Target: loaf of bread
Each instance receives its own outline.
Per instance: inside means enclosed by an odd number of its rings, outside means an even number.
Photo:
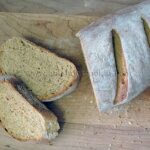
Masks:
[[[51,140],[55,138],[58,134],[59,126],[56,116],[51,112],[40,102],[35,98],[33,100],[31,97],[27,99],[21,94],[17,91],[17,87],[14,79],[10,79],[12,80],[0,81],[0,120],[3,126],[7,132],[15,138],[19,140],[25,141],[28,140],[36,140],[47,139]],[[21,88],[19,89],[25,90],[25,88]],[[19,87],[23,87],[22,85]]]
[[[76,68],[74,64],[67,60],[59,57],[53,53],[38,46],[26,40],[19,37],[15,37],[11,39],[10,39],[0,46],[0,69],[2,74],[13,75],[22,80],[32,92],[36,95],[39,100],[44,101],[51,101],[59,98],[73,91],[77,85],[78,81],[78,73]]]
[[[115,14],[106,16],[95,22],[94,22],[80,31],[77,35],[80,39],[81,43],[87,66],[89,71],[92,84],[97,101],[98,107],[103,111],[113,107],[117,105],[122,104],[128,102],[134,98],[138,95],[150,85],[150,49],[149,45],[150,41],[150,1],[146,1],[137,5],[127,8],[116,13]]]

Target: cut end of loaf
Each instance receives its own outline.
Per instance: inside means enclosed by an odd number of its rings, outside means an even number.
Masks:
[[[74,64],[67,60],[63,58],[59,57],[53,53],[34,44],[26,40],[19,37],[15,37],[11,39],[10,39],[3,44],[0,48],[1,49],[0,60],[0,70],[1,68],[3,74],[7,74],[14,75],[22,80],[28,87],[37,97],[39,99],[42,101],[47,100],[51,101],[51,100],[55,99],[55,97],[63,96],[65,92],[66,91],[74,84],[78,82],[78,73],[76,68]]]

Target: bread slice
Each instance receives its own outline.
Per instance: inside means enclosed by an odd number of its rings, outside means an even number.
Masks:
[[[105,111],[118,105],[129,102],[147,88],[150,84],[150,50],[148,42],[150,33],[149,30],[150,23],[149,19],[150,13],[150,1],[146,1],[136,5],[126,8],[115,13],[104,17],[97,21],[92,23],[88,26],[81,30],[77,35],[80,39],[83,51],[88,69],[92,83],[98,106],[101,111]],[[146,21],[143,27],[143,22],[141,18],[144,18]],[[114,44],[113,46],[112,30],[114,35]],[[94,73],[98,71],[98,74]]]
[[[31,98],[27,99],[18,92],[15,85],[13,80],[8,80],[6,81],[0,81],[0,119],[5,130],[16,139],[25,141],[28,140],[38,140],[42,139],[42,138],[51,140],[55,138],[58,134],[59,126],[56,116],[51,112],[41,103],[37,100],[36,99],[32,100]]]
[[[77,84],[78,78],[78,73],[76,68],[74,64],[67,60],[59,57],[53,53],[47,50],[37,46],[34,44],[22,38],[18,37],[12,37],[14,38],[10,39],[0,46],[0,67],[2,74],[14,75],[18,78],[22,80],[28,87],[36,95],[39,100],[44,101],[49,101],[57,99],[73,91],[75,88]]]

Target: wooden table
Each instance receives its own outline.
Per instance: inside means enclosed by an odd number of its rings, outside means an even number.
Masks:
[[[7,0],[8,1],[0,0],[0,10],[5,12],[0,12],[0,44],[4,42],[7,39],[13,36],[22,36],[30,40],[43,47],[45,47],[61,56],[69,59],[75,63],[80,73],[81,77],[80,83],[75,92],[61,99],[51,103],[47,103],[47,106],[57,115],[61,125],[61,130],[59,135],[55,140],[50,143],[44,141],[36,142],[20,142],[11,138],[1,127],[0,138],[0,150],[24,150],[28,149],[43,150],[115,150],[150,150],[150,89],[148,89],[134,100],[128,104],[119,107],[105,113],[100,113],[97,108],[91,85],[84,60],[79,41],[75,36],[75,33],[79,31],[83,27],[96,20],[101,16],[108,13],[113,12],[128,5],[131,5],[140,1],[141,0],[128,1],[130,0],[120,0],[112,1],[114,0],[99,1],[93,0],[91,3],[89,0],[77,1],[78,2],[65,0],[63,2],[43,0],[45,2],[38,0],[34,2],[28,0],[22,1],[17,0],[13,1]],[[49,14],[54,13],[56,14]]]

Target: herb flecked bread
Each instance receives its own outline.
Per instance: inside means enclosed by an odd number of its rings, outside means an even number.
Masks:
[[[3,126],[7,132],[15,138],[19,140],[25,141],[28,140],[33,140],[48,139],[50,140],[55,138],[58,134],[59,126],[56,116],[45,107],[42,103],[35,99],[32,100],[31,98],[27,99],[21,94],[17,91],[16,84],[15,86],[14,80],[8,80],[6,81],[0,81],[0,120]]]
[[[59,57],[53,53],[34,44],[22,38],[18,37],[13,37],[15,38],[10,39],[0,46],[0,69],[2,74],[13,75],[22,80],[32,92],[36,95],[39,100],[44,101],[51,101],[59,98],[73,91],[77,85],[78,79],[78,73],[76,68],[74,64],[67,60],[63,58]]]

